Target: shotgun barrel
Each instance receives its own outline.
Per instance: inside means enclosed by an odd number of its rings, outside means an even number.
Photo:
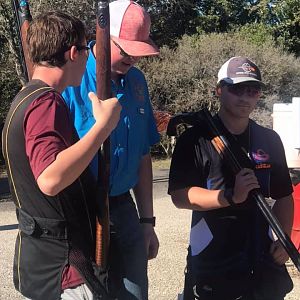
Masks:
[[[295,246],[292,242],[289,236],[285,233],[280,224],[278,220],[271,210],[269,205],[259,189],[254,190],[250,191],[249,196],[254,199],[258,207],[269,224],[278,238],[282,245],[285,249],[291,259],[300,273],[300,256]],[[215,143],[220,146],[214,146],[220,155],[227,159],[232,169],[235,174],[239,172],[243,167],[237,158],[238,157],[243,157],[244,160],[248,159],[250,164],[251,162],[247,155],[241,150],[237,155],[231,150],[229,142],[225,136],[220,134],[220,130],[216,125],[212,116],[207,109],[203,109],[203,114],[214,136]]]
[[[97,201],[99,201],[100,213],[96,221],[96,251],[95,260],[97,265],[102,267],[105,271],[107,267],[107,262],[110,238],[109,217],[109,185],[110,163],[110,138],[107,138],[98,153],[98,186]],[[110,38],[109,1],[97,1],[97,13],[96,36],[96,65],[97,95],[101,100],[105,100],[111,96],[111,61]]]
[[[237,174],[242,168],[251,166],[252,162],[245,152],[239,147],[231,147],[233,146],[229,135],[225,136],[221,134],[221,131],[215,121],[210,112],[205,108],[197,112],[181,114],[173,117],[168,124],[167,133],[169,135],[176,135],[176,129],[179,124],[185,124],[193,126],[195,125],[207,124],[212,138],[211,142],[216,150],[222,158],[227,160],[234,174]],[[256,203],[259,209],[271,227],[299,272],[300,272],[300,255],[295,246],[292,242],[289,236],[285,233],[276,217],[270,208],[269,205],[259,189],[255,189],[250,192],[249,195]],[[239,161],[243,161],[243,164]]]
[[[26,81],[29,81],[32,77],[33,69],[33,65],[29,57],[29,55],[26,40],[28,27],[32,19],[29,6],[29,2],[26,0],[13,0],[13,5],[17,27],[17,32],[18,38],[20,42],[20,54],[22,67],[24,76]]]

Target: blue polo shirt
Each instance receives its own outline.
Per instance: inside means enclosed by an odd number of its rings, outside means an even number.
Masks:
[[[122,107],[120,119],[117,126],[111,134],[110,139],[111,144],[110,181],[110,195],[115,196],[123,193],[129,190],[135,186],[138,180],[138,169],[142,156],[149,153],[151,146],[159,141],[159,135],[157,131],[149,96],[147,84],[144,75],[139,69],[133,67],[121,78],[120,85],[117,85],[112,82],[112,90],[119,100]],[[91,91],[96,92],[96,61],[92,51],[90,51],[85,72],[80,87],[69,87],[63,92],[63,96],[70,110],[74,123],[75,127],[80,138],[85,135],[95,122],[92,112],[92,106],[87,94]],[[91,170],[96,178],[98,171],[97,155],[90,164]],[[91,42],[89,46],[93,46],[96,42]]]

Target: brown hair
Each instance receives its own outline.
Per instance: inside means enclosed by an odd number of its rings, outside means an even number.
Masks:
[[[50,12],[44,13],[36,17],[32,22],[29,27],[27,35],[27,42],[30,58],[34,64],[39,65],[47,64],[48,66],[59,67],[63,66],[66,62],[64,56],[65,52],[73,46],[80,46],[86,37],[85,27],[79,19],[62,12],[54,11]]]

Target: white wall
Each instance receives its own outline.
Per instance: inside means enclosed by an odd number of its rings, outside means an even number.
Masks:
[[[272,113],[273,121],[273,128],[280,136],[284,146],[287,162],[289,168],[300,168],[300,97],[292,97],[292,103],[275,103],[273,106],[273,115]]]

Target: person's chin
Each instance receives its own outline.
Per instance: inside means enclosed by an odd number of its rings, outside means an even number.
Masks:
[[[133,65],[124,65],[118,72],[119,74],[124,75],[127,73],[132,66]]]

